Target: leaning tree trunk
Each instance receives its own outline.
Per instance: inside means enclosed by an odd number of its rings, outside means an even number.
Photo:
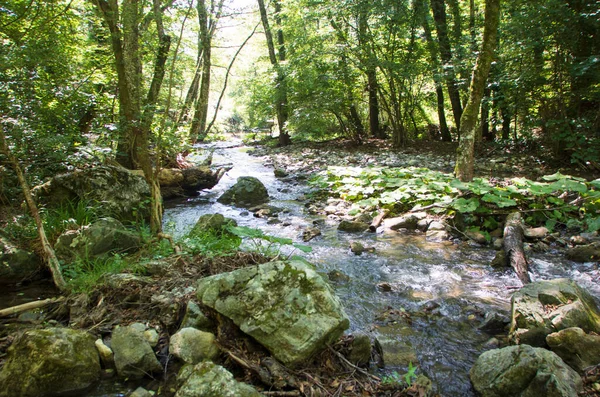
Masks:
[[[42,220],[35,202],[33,198],[23,172],[16,157],[11,152],[6,141],[3,129],[0,129],[0,148],[5,154],[9,160],[16,174],[23,192],[27,206],[35,221],[43,251],[43,256],[51,272],[54,283],[59,290],[64,291],[66,288],[66,283],[62,275],[59,262],[53,249],[48,240],[44,229]]]
[[[479,110],[484,91],[486,79],[490,70],[495,47],[499,21],[500,11],[500,0],[486,0],[485,23],[482,47],[482,51],[480,52],[473,71],[469,98],[461,119],[461,131],[455,171],[458,178],[464,182],[473,180],[474,156],[474,150]]]
[[[503,241],[503,245],[507,260],[508,260],[510,265],[515,271],[523,284],[527,284],[531,282],[528,272],[528,262],[525,255],[523,247],[523,229],[521,219],[521,214],[518,212],[514,212],[507,216],[504,232]]]

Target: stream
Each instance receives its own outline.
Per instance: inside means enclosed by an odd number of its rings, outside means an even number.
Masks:
[[[510,294],[521,286],[513,271],[498,272],[488,265],[496,253],[489,247],[473,247],[466,243],[428,243],[422,233],[346,233],[337,231],[338,222],[323,216],[308,215],[302,198],[310,189],[304,182],[276,179],[267,157],[254,157],[248,154],[249,147],[220,143],[209,147],[214,149],[213,166],[228,165],[234,166],[213,189],[201,192],[199,197],[165,203],[164,230],[176,237],[182,237],[204,213],[219,213],[236,220],[238,224],[260,229],[270,235],[289,238],[301,243],[301,233],[307,227],[317,225],[322,235],[310,241],[311,253],[302,255],[326,277],[328,272],[337,271],[348,277],[331,284],[343,303],[351,323],[348,333],[364,331],[382,340],[400,341],[406,350],[414,354],[420,371],[432,380],[436,391],[444,396],[475,396],[467,374],[476,359],[483,351],[495,347],[488,343],[492,337],[477,329],[486,312],[498,312],[510,316]],[[219,204],[215,200],[227,189],[241,176],[255,176],[268,188],[271,199],[269,204],[284,209],[279,215],[280,224],[269,224],[266,219],[254,218],[247,210]],[[533,281],[563,277],[573,279],[588,290],[596,299],[600,298],[599,273],[592,263],[576,264],[551,251],[545,254],[533,254],[530,266]],[[412,313],[410,321],[374,327],[377,317],[391,309]],[[360,241],[364,246],[375,247],[375,252],[357,256],[349,251],[350,241]],[[385,367],[385,373],[396,370],[402,375],[406,368]],[[390,284],[391,292],[377,287],[381,283]]]

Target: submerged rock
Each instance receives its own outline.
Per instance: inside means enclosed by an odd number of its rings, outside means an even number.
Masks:
[[[223,194],[217,201],[224,204],[232,204],[240,207],[247,208],[262,204],[269,200],[269,196],[267,190],[260,180],[254,177],[245,176],[243,177],[239,177],[236,183]]]
[[[16,339],[8,350],[8,357],[5,364],[0,373],[0,397],[37,397],[52,396],[64,393],[74,393],[87,389],[100,378],[101,370],[100,362],[93,337],[87,332],[65,328],[49,328],[27,331]]]
[[[181,369],[178,375],[178,382],[182,384],[174,397],[260,397],[261,395],[252,386],[236,381],[231,373],[224,368],[211,362],[203,362],[193,366],[186,366]]]
[[[340,231],[347,232],[362,232],[368,229],[369,225],[368,223],[344,220],[343,219],[338,226],[338,230]]]
[[[425,213],[410,213],[398,217],[385,219],[383,222],[384,229],[385,228],[393,230],[406,229],[413,230],[417,228],[419,221],[425,219],[428,215]]]
[[[566,279],[557,279],[549,281],[542,281],[529,284],[513,294],[511,301],[511,327],[509,335],[512,340],[519,343],[542,347],[546,345],[546,336],[550,334],[567,328],[578,327],[587,332],[593,332],[600,333],[600,311],[590,294],[573,281]]]
[[[237,222],[233,219],[225,217],[221,214],[216,213],[214,214],[207,214],[200,216],[200,217],[190,232],[190,234],[200,234],[204,232],[211,231],[221,231],[224,227],[231,226],[237,226]]]
[[[113,350],[115,363],[119,376],[127,378],[139,379],[144,377],[145,375],[161,371],[162,367],[158,361],[149,343],[144,336],[144,330],[139,328],[135,324],[127,327],[119,327],[115,328],[112,334],[111,346]]]
[[[519,345],[484,352],[476,361],[470,372],[470,377],[476,391],[483,397],[523,397],[527,396],[562,397],[575,397],[582,388],[582,381],[580,376],[568,366],[554,353],[542,348],[535,348],[528,345]]]
[[[558,355],[572,368],[582,374],[585,368],[600,364],[600,336],[596,334],[587,334],[580,328],[573,327],[565,329],[547,336],[546,340],[551,349]]]
[[[349,321],[339,301],[323,278],[308,263],[297,260],[286,262],[272,262],[204,278],[198,283],[197,294],[201,302],[229,318],[244,332],[251,336],[264,346],[279,360],[288,365],[298,364],[339,337],[349,325]]]

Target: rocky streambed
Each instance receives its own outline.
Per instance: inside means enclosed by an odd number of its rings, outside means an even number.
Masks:
[[[372,219],[349,212],[350,205],[342,200],[315,198],[304,181],[322,166],[346,162],[356,165],[427,165],[444,170],[452,167],[452,155],[415,154],[348,152],[309,147],[297,152],[258,152],[249,157],[247,147],[223,146],[214,148],[214,164],[230,169],[217,186],[195,198],[170,202],[165,214],[165,227],[178,241],[196,228],[220,227],[229,218],[240,226],[260,229],[263,234],[310,245],[313,251],[291,261],[280,261],[299,253],[290,243],[280,246],[279,261],[271,262],[254,251],[226,259],[180,256],[144,261],[136,273],[111,276],[102,290],[52,306],[29,332],[0,339],[5,346],[10,344],[0,376],[0,396],[45,395],[76,391],[89,396],[156,395],[196,396],[229,395],[426,395],[463,396],[476,395],[594,395],[598,388],[597,354],[600,317],[597,304],[600,294],[598,265],[593,261],[574,262],[566,258],[564,245],[572,243],[565,236],[535,235],[528,242],[532,283],[524,289],[512,269],[489,266],[496,255],[494,247],[474,239],[456,239],[441,219],[425,214],[413,214],[388,220],[374,232],[366,231]],[[242,187],[250,195],[239,200],[240,190],[222,197],[242,177],[255,177],[263,183],[270,200],[254,200],[265,192],[243,180]],[[597,236],[577,236],[589,243]],[[77,330],[65,330],[67,322]],[[86,376],[66,376],[78,372]]]

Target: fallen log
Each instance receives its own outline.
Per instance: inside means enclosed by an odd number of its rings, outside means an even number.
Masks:
[[[510,265],[515,271],[523,284],[532,283],[528,272],[528,262],[523,247],[523,235],[524,235],[521,216],[520,212],[513,212],[507,216],[507,217],[504,229],[503,246],[507,258]]]
[[[56,298],[51,298],[39,301],[35,301],[7,308],[0,310],[0,318],[5,317],[16,314],[26,311],[41,308],[49,305],[55,303],[63,302],[64,298],[63,296]]]
[[[379,226],[380,226],[383,221],[384,218],[389,214],[389,210],[385,209],[383,209],[373,220],[369,227],[369,231],[371,232],[375,232]]]
[[[214,170],[207,166],[203,165],[181,169],[177,168],[169,168],[161,169],[159,173],[159,182],[164,200],[165,199],[177,197],[196,196],[200,190],[209,189],[215,186],[221,178],[230,168],[221,168]],[[141,170],[136,170],[132,173],[141,174]]]

